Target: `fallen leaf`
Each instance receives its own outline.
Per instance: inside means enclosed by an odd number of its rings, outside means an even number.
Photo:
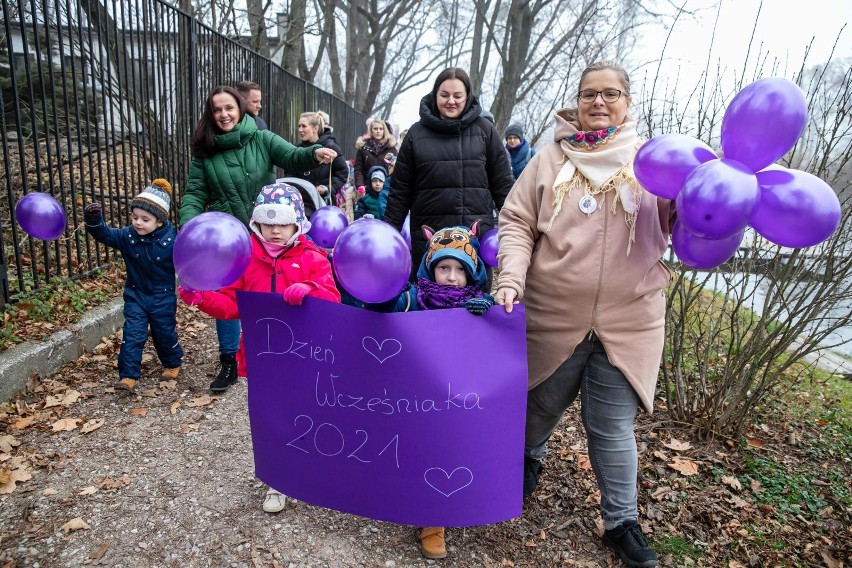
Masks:
[[[134,416],[142,417],[146,416],[149,410],[148,408],[144,407],[136,407],[138,408],[133,408],[130,412],[131,415]]]
[[[15,429],[24,429],[31,425],[36,419],[36,415],[32,415],[25,417],[21,418],[17,421],[10,425],[10,428]]]
[[[752,492],[756,493],[760,493],[764,491],[764,489],[762,486],[761,482],[759,480],[753,479],[750,483],[750,487]]]
[[[577,462],[580,469],[588,471],[592,469],[592,466],[589,458],[587,454],[583,453],[577,453]]]
[[[170,408],[171,414],[175,414],[180,407],[181,405],[182,404],[178,401],[174,401],[170,406]]]
[[[103,557],[110,545],[110,541],[106,541],[102,543],[97,551],[93,552],[89,555],[90,559],[97,560]]]
[[[746,441],[749,446],[756,447],[763,447],[765,443],[762,441],[758,439],[746,437]]]
[[[190,434],[195,433],[199,430],[199,426],[196,424],[189,424],[185,425],[181,425],[181,433],[184,434]]]
[[[663,461],[665,461],[669,459],[669,458],[665,453],[658,450],[655,450],[652,455],[657,458]]]
[[[126,476],[113,477],[104,476],[94,479],[101,489],[108,490],[115,489],[119,489],[126,486],[130,483],[130,478]]]
[[[732,498],[725,500],[737,509],[741,509],[750,507],[750,504],[746,501],[734,495]]]
[[[74,403],[80,398],[81,394],[79,391],[73,389],[69,389],[62,398],[61,404],[67,407]]]
[[[45,399],[44,408],[49,408],[59,406],[62,404],[62,396],[58,395],[48,395]]]
[[[82,529],[89,529],[91,528],[81,517],[77,517],[62,525],[61,528],[66,534],[70,532]]]
[[[819,551],[820,556],[825,564],[827,568],[843,568],[843,561],[839,560],[832,555],[830,551],[824,550]]]
[[[672,463],[666,464],[672,469],[685,476],[690,476],[698,474],[698,466],[696,462],[684,458],[674,457]]]
[[[32,478],[32,473],[24,464],[14,464],[10,467],[0,468],[0,494],[8,494],[13,492],[16,488],[16,483],[26,481]]]
[[[190,400],[186,405],[188,407],[197,407],[204,406],[210,404],[216,400],[216,398],[205,394],[206,395],[201,395]]]
[[[736,477],[732,476],[723,476],[721,480],[723,483],[738,491],[742,490],[742,486],[740,482]]]
[[[689,449],[693,446],[687,441],[680,441],[674,438],[672,438],[668,443],[662,444],[668,448],[677,451],[684,451]]]
[[[22,443],[11,435],[0,435],[0,452],[10,453],[13,447],[19,446]]]
[[[162,381],[159,383],[159,387],[165,390],[173,390],[176,388],[177,384],[176,380],[168,380],[166,381]]]
[[[729,560],[728,568],[746,568],[746,566],[739,562],[735,560],[731,560],[730,562]]]
[[[81,429],[81,433],[87,433],[91,432],[100,428],[104,425],[105,421],[104,419],[91,419],[84,423]]]
[[[84,488],[78,493],[79,496],[92,495],[96,493],[97,492],[97,488],[93,486],[89,486]]]
[[[45,496],[49,496],[58,494],[57,490],[53,488],[45,488],[42,494]]]
[[[67,431],[71,431],[76,429],[78,425],[82,420],[77,418],[64,418],[59,420],[58,420],[52,424],[52,428],[53,432]]]

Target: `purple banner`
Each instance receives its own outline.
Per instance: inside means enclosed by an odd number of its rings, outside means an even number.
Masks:
[[[521,515],[524,426],[527,376],[524,312],[520,304],[510,315],[498,307],[479,317],[460,309],[381,314],[310,298],[300,308],[287,305],[279,295],[239,292],[238,299],[247,357],[249,411],[257,477],[285,494],[308,503],[379,520],[422,526],[469,526],[503,521]]]

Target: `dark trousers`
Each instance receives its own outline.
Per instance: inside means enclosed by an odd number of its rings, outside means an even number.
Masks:
[[[174,293],[149,296],[124,293],[124,317],[123,338],[118,360],[119,377],[138,379],[141,374],[141,366],[142,352],[147,339],[149,326],[151,335],[158,358],[164,368],[175,368],[181,366],[183,351],[179,343],[176,327],[176,297]]]

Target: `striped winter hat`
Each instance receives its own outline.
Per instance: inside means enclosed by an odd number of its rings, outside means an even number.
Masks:
[[[169,213],[171,205],[171,200],[172,188],[170,183],[164,179],[160,178],[155,180],[131,201],[129,208],[132,209],[137,208],[142,209],[150,213],[165,224],[169,219]]]

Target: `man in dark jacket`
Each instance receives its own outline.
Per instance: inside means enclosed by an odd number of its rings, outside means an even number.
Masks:
[[[244,80],[236,83],[235,87],[245,102],[247,111],[255,120],[258,130],[267,130],[268,126],[265,122],[259,115],[262,108],[262,94],[260,85],[251,81]]]

